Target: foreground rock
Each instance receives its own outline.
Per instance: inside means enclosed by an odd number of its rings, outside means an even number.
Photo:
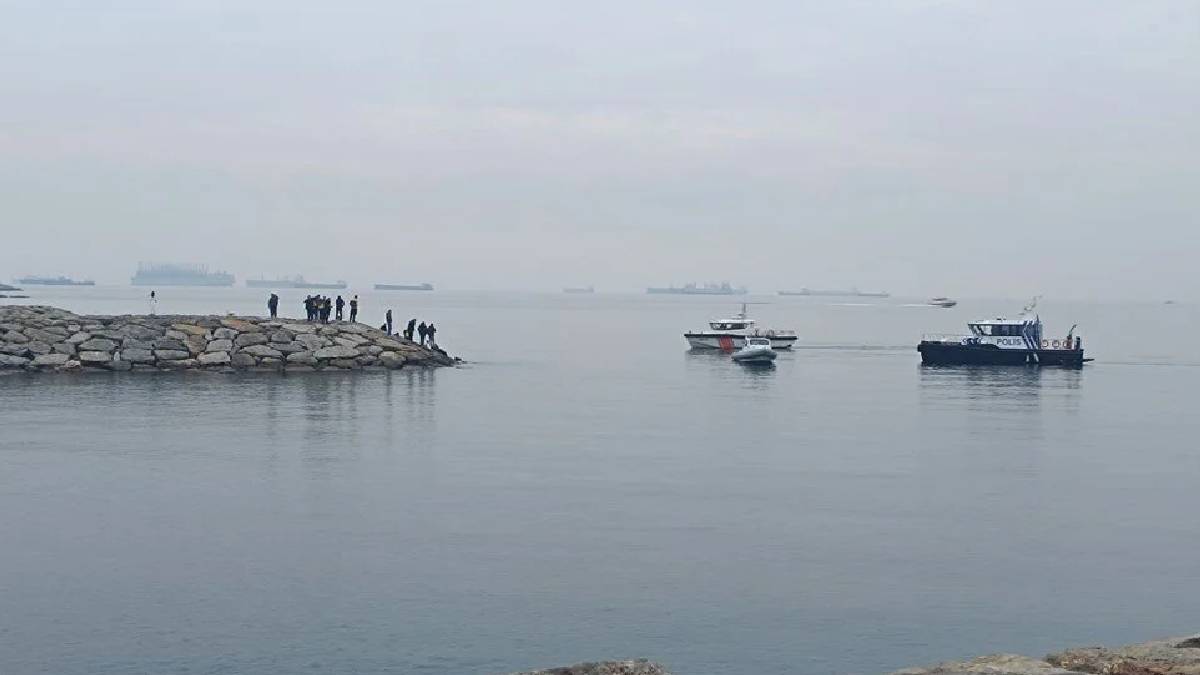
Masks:
[[[0,306],[0,371],[177,371],[181,370],[232,371],[288,371],[394,369],[408,366],[451,366],[457,361],[442,351],[427,348],[359,323],[334,322],[326,325],[285,319],[274,320],[257,317],[166,315],[83,316],[48,306]]]
[[[1200,635],[1136,644],[1118,648],[1090,647],[1071,649],[1051,654],[1042,659],[1006,654],[981,657],[970,661],[950,662],[926,668],[914,668],[897,671],[892,675],[956,675],[977,674],[1000,675],[1071,675],[1081,673],[1097,675],[1200,675]]]
[[[579,664],[572,666],[518,673],[513,675],[670,675],[663,666],[644,660],[634,660],[632,661],[613,661]]]

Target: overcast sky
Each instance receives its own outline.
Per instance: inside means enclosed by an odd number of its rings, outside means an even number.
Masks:
[[[593,284],[601,290],[692,281],[729,280],[759,290],[853,285],[908,294],[1096,297],[1200,298],[1200,3],[1137,0],[717,2],[417,1],[33,0],[0,3],[0,276],[65,273],[125,284],[139,260],[197,261],[245,277],[291,273],[356,282],[430,281],[444,288],[546,288]]]

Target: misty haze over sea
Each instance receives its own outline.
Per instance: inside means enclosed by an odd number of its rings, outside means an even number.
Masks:
[[[1069,644],[1119,644],[1196,631],[1200,460],[1196,453],[1200,279],[1200,5],[1193,0],[636,2],[300,0],[44,0],[0,5],[0,282],[60,274],[96,284],[0,289],[0,494],[0,675],[282,674],[303,673],[497,675],[592,660],[647,657],[677,675],[864,675],[995,652],[1041,655]],[[272,292],[286,321],[300,321],[309,293],[352,298],[363,325],[434,323],[440,355],[357,325],[300,327],[228,316],[264,315]],[[741,311],[795,348],[754,353],[771,365],[750,368],[722,350],[690,350],[686,331],[723,348],[743,338]],[[130,284],[141,262],[206,266],[225,287]],[[646,289],[725,282],[745,295],[655,294]],[[339,289],[246,284],[296,275]],[[876,295],[779,295],[806,289],[876,291]],[[934,363],[1020,361],[1024,366],[930,366]],[[375,284],[431,285],[426,291],[375,289]]]
[[[731,281],[763,292],[800,286],[882,288],[897,294],[1101,299],[1200,298],[1192,263],[1200,252],[1195,226],[1200,83],[1199,10],[1194,2],[758,2],[736,8],[717,2],[566,4],[544,0],[499,3],[262,1],[222,2],[18,3],[7,8],[0,34],[0,55],[6,63],[0,119],[0,186],[6,246],[0,247],[0,275],[65,274],[124,284],[139,260],[201,263],[246,278],[287,274],[353,282],[430,281],[443,288],[544,290],[589,285],[621,291],[691,281]]]

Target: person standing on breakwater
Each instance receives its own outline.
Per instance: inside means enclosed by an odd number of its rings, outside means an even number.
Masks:
[[[437,329],[431,321],[427,328],[428,342],[430,347],[436,347],[435,336]]]
[[[417,329],[420,340],[419,344],[424,345],[427,337],[428,327],[423,321],[418,325]]]
[[[393,318],[393,314],[391,309],[387,309],[385,316],[385,320],[386,332],[390,335],[392,334]]]
[[[154,315],[156,312],[157,302],[156,295],[156,291],[152,290],[149,297],[150,310],[149,314]]]
[[[328,324],[333,310],[332,300],[326,296],[323,301],[322,314],[322,323]]]
[[[407,323],[407,327],[404,333],[405,338],[412,342],[413,339],[415,329],[416,321],[417,319],[413,318]]]
[[[343,320],[343,310],[345,303],[342,296],[338,295],[335,302],[336,314],[335,318],[338,322]]]
[[[356,322],[357,318],[358,306],[358,296],[356,295],[349,301],[350,308],[349,321],[352,323]]]
[[[271,293],[267,302],[267,306],[271,319],[277,318],[278,305],[279,301],[277,294]]]
[[[305,298],[304,305],[306,316],[306,321],[312,321],[313,317],[313,305],[312,296],[310,295]]]

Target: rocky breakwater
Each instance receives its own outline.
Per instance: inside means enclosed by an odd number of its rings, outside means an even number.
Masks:
[[[913,668],[897,671],[892,675],[957,675],[978,674],[1003,675],[1200,675],[1200,636],[1191,636],[1140,643],[1115,648],[1099,647],[1076,648],[1050,654],[1041,659],[1011,654],[1003,654],[979,657],[968,661],[948,662],[925,668]]]
[[[157,315],[84,316],[48,306],[0,306],[0,371],[177,371],[181,370],[286,372],[328,370],[395,369],[407,366],[451,366],[457,361],[440,350],[429,349],[362,324],[343,322],[324,324],[260,317]]]

